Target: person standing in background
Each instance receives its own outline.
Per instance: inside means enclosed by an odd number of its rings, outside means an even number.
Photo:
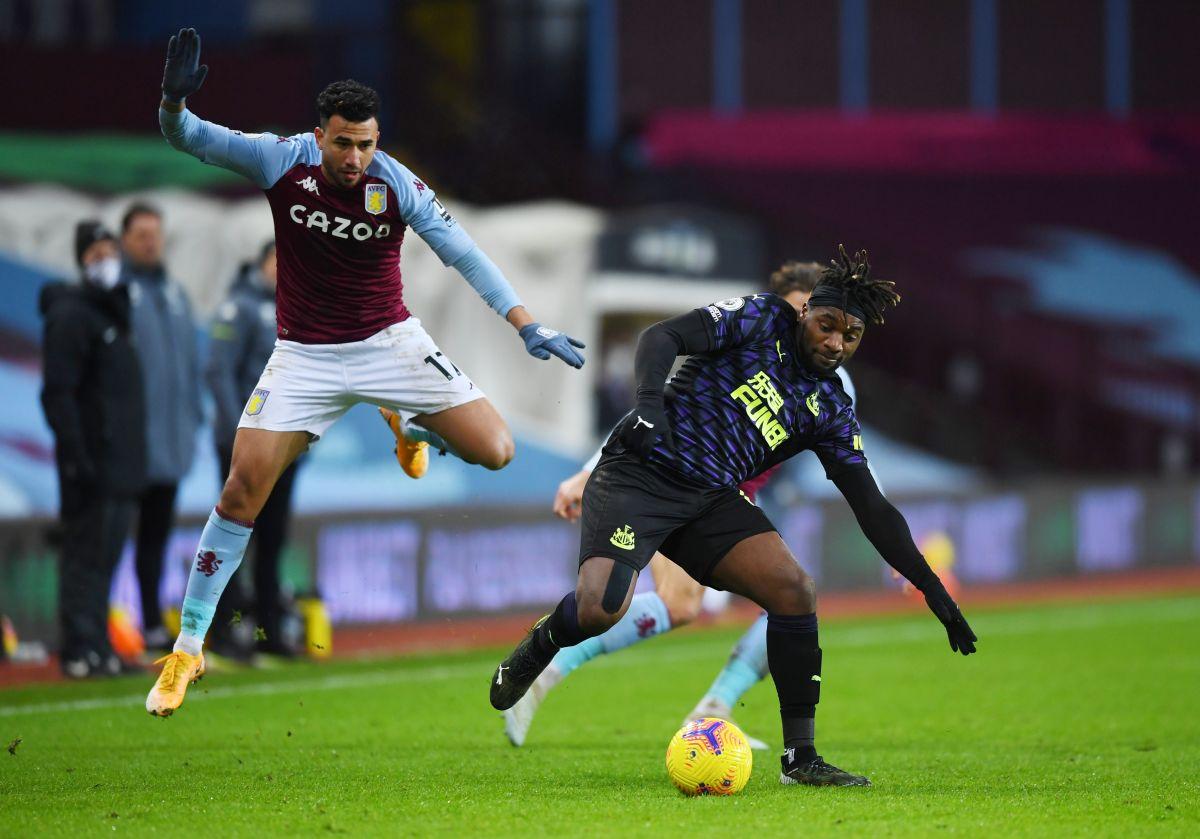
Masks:
[[[275,309],[276,253],[274,240],[263,245],[257,263],[245,266],[218,309],[210,330],[210,349],[205,376],[216,405],[214,429],[215,444],[223,482],[228,479],[237,427],[243,409],[273,351],[277,332]],[[265,635],[256,644],[258,651],[291,656],[296,652],[282,640],[279,562],[290,519],[292,492],[299,458],[282,473],[257,519],[254,534],[253,610],[257,623]],[[228,594],[220,600],[213,628],[214,650],[237,656],[241,653],[230,631],[234,605]]]
[[[84,221],[76,227],[75,252],[83,283],[50,283],[41,290],[39,308],[45,319],[43,351],[44,381],[40,400],[55,437],[55,453],[60,489],[61,557],[59,573],[62,672],[69,678],[119,674],[123,668],[108,639],[108,606],[112,575],[126,539],[145,474],[144,404],[140,365],[131,334],[129,293],[121,278],[121,264],[115,237],[96,221]]]
[[[128,282],[134,334],[141,363],[145,396],[146,460],[146,487],[139,500],[136,551],[136,565],[142,604],[143,628],[147,650],[169,650],[172,640],[162,622],[159,591],[164,553],[174,521],[177,486],[192,464],[196,432],[202,420],[201,385],[197,343],[190,304],[181,286],[167,276],[163,264],[164,240],[161,212],[153,205],[138,202],[129,207],[122,219],[123,278]]]

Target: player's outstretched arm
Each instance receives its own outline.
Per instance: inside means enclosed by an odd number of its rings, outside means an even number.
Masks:
[[[451,263],[477,292],[485,302],[517,329],[530,355],[545,361],[553,355],[576,369],[581,368],[586,361],[578,350],[586,347],[584,343],[564,333],[545,327],[538,323],[523,305],[500,270],[478,246],[472,245],[470,249]],[[425,237],[437,251],[436,239]]]
[[[183,29],[169,41],[163,79],[159,116],[160,126],[165,138],[172,147],[190,154],[207,163],[237,172],[264,189],[270,187],[293,165],[300,155],[300,143],[292,141],[284,141],[272,134],[247,135],[197,117],[186,108],[185,99],[199,90],[208,72],[208,65],[200,65],[200,35],[193,29]]]
[[[927,605],[945,627],[952,650],[967,655],[975,652],[976,636],[940,580],[917,549],[903,515],[883,496],[867,468],[855,468],[834,476],[833,481],[850,505],[863,532],[886,561],[925,595]]]

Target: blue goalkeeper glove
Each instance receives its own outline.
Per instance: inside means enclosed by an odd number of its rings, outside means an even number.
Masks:
[[[193,28],[183,28],[178,34],[171,37],[169,41],[162,85],[163,96],[170,102],[179,103],[199,89],[207,75],[208,69],[207,65],[199,65],[200,45],[200,37]]]
[[[584,358],[575,348],[585,348],[584,343],[563,333],[542,326],[535,322],[521,328],[518,333],[524,341],[528,353],[536,358],[547,361],[552,354],[576,369],[583,367]]]

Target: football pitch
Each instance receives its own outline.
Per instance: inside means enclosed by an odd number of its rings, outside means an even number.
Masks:
[[[824,691],[818,715],[818,748],[830,762],[871,776],[871,789],[817,789],[780,786],[776,753],[755,752],[755,771],[744,793],[730,798],[686,799],[673,789],[662,767],[666,742],[722,664],[740,628],[681,631],[591,663],[551,692],[522,750],[510,747],[487,700],[487,681],[501,650],[212,674],[192,689],[182,710],[168,721],[152,719],[140,708],[151,678],[0,691],[0,746],[21,739],[0,755],[0,836],[135,833],[238,835],[344,833],[355,835],[829,835],[1200,835],[1200,597],[1184,597],[987,610],[966,610],[981,639],[978,656],[952,656],[940,627],[930,614],[825,622]],[[773,688],[765,682],[748,693],[736,719],[747,731],[777,744],[779,728]]]

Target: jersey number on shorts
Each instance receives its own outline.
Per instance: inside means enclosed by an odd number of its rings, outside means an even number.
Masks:
[[[442,352],[438,351],[434,355],[425,357],[424,361],[437,369],[440,373],[444,375],[447,381],[451,381],[454,377],[462,375],[461,371],[450,360],[444,356]],[[452,374],[443,364],[448,364],[453,371]]]

